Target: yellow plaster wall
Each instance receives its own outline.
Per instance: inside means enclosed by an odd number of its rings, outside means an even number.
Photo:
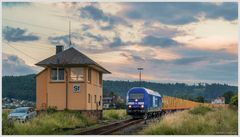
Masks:
[[[55,107],[56,106],[58,110],[64,110],[66,107],[66,70],[68,73],[68,80],[69,78],[68,87],[68,109],[73,110],[102,110],[102,99],[100,100],[100,95],[102,97],[102,85],[99,84],[99,75],[98,71],[92,69],[92,73],[91,78],[92,80],[90,84],[90,82],[86,82],[88,77],[88,69],[86,66],[84,69],[84,77],[85,75],[84,81],[78,82],[74,81],[70,81],[70,70],[69,68],[65,68],[65,76],[64,81],[59,82],[53,81],[51,81],[50,77],[51,71],[50,67],[43,72],[38,75],[36,79],[37,79],[37,109],[40,109],[41,104],[46,103],[48,107],[49,106]],[[80,84],[80,92],[78,93],[74,93],[73,90],[73,85],[76,84]],[[88,103],[88,94],[90,94],[92,98],[90,103]],[[96,104],[94,101],[94,95],[96,95]],[[101,100],[101,105],[99,105],[99,100],[100,102]]]

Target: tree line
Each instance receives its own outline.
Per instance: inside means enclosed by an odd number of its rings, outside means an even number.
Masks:
[[[172,96],[181,98],[200,102],[205,101],[203,102],[208,102],[212,99],[216,98],[220,96],[224,96],[229,104],[230,99],[233,95],[237,94],[238,88],[237,86],[232,86],[225,84],[214,83],[214,84],[201,83],[190,85],[183,83],[158,83],[142,81],[141,84],[137,81],[117,81],[103,80],[103,96],[109,95],[109,93],[113,92],[117,95],[125,99],[128,90],[133,87],[137,87],[142,86],[158,92],[162,95]],[[36,84],[35,74],[20,76],[2,76],[2,93],[3,97],[7,97],[25,100],[34,101],[36,100]]]

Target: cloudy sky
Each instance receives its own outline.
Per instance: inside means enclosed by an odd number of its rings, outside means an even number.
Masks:
[[[73,46],[83,53],[87,55],[98,62],[113,73],[104,76],[104,79],[115,80],[138,80],[138,72],[136,68],[143,67],[143,79],[147,81],[160,82],[182,82],[191,84],[199,82],[216,83],[224,83],[233,85],[237,85],[237,66],[238,62],[237,39],[237,3],[168,3],[164,2],[154,3],[78,3],[3,3],[3,17],[2,21],[3,25],[3,75],[21,75],[37,73],[43,69],[34,65],[35,63],[55,54],[55,44],[64,44],[67,49],[69,41],[68,37],[69,27],[69,20],[71,20],[71,33]]]

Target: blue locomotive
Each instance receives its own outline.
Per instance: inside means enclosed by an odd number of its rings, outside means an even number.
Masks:
[[[140,87],[134,87],[129,90],[127,94],[127,114],[132,116],[134,118],[146,118],[153,115],[161,115],[162,107],[162,98],[160,94],[159,93],[146,88]]]

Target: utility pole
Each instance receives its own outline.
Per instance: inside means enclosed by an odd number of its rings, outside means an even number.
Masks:
[[[71,41],[71,21],[69,17],[69,48],[70,48],[72,44]]]
[[[142,68],[137,68],[138,71],[139,69],[139,84],[141,88],[141,71],[144,69]]]
[[[66,67],[64,66],[66,65],[63,65],[64,69],[66,73],[65,72],[66,76],[66,100],[65,109],[68,109],[68,96],[69,90],[68,85],[69,87],[69,82],[68,78],[69,72],[68,74],[69,69]],[[68,48],[70,48],[72,44],[71,41],[71,21],[69,17],[68,16],[69,20],[69,43]]]
[[[66,104],[65,108],[68,109],[68,88],[69,84],[68,77],[68,72],[67,68],[64,67],[64,69],[66,73],[66,102],[65,106]]]

